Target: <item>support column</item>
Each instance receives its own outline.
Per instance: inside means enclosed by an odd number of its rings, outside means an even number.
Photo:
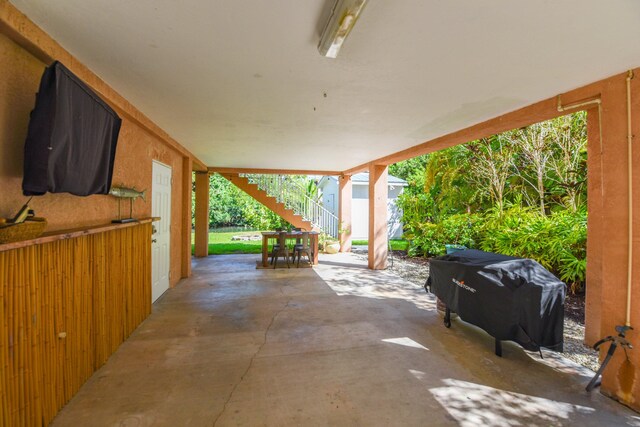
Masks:
[[[380,165],[370,164],[369,169],[369,225],[368,248],[368,268],[376,270],[386,268],[388,247],[387,216],[388,182],[388,167],[385,165]]]
[[[182,245],[181,268],[181,278],[188,278],[191,274],[191,243],[192,221],[192,206],[193,176],[192,171],[193,163],[190,157],[183,157],[182,176],[182,218],[183,222],[182,227]]]
[[[601,307],[603,276],[602,278],[602,261],[603,255],[602,248],[604,220],[602,176],[602,149],[600,137],[600,113],[598,108],[592,108],[587,113],[587,196],[588,211],[587,228],[587,254],[585,318],[585,345],[592,346],[602,337],[601,328]]]
[[[342,231],[339,236],[340,242],[340,252],[351,252],[352,242],[351,236],[352,226],[351,218],[352,214],[352,184],[351,175],[342,175],[338,178],[339,184],[339,210],[338,214],[339,222],[339,227]]]
[[[208,256],[208,243],[209,221],[209,174],[206,172],[197,172],[195,182],[196,203],[195,210],[195,257],[204,257]]]
[[[604,218],[601,222],[596,221],[590,233],[595,233],[600,242],[596,242],[596,255],[599,251],[602,281],[601,296],[601,335],[616,335],[615,326],[625,324],[628,294],[631,298],[630,324],[636,329],[627,333],[627,338],[634,347],[625,358],[625,352],[618,348],[603,374],[601,392],[623,402],[636,409],[640,409],[640,322],[640,215],[640,147],[634,145],[632,158],[628,157],[626,76],[622,75],[608,80],[601,91],[602,109],[601,132],[603,143],[601,174],[602,193],[589,194],[589,199],[598,198],[602,199],[591,203],[601,204]],[[632,92],[632,134],[640,135],[640,74],[631,80]],[[628,221],[630,217],[633,221],[633,258],[629,264],[629,234]],[[628,165],[632,165],[633,191],[633,204],[629,210],[630,195]],[[627,287],[627,272],[630,264],[633,268],[630,294]],[[609,346],[603,345],[599,357],[603,359]]]

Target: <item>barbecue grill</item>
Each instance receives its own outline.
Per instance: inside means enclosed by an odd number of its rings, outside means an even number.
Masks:
[[[566,290],[566,285],[534,260],[469,249],[430,259],[430,275],[425,285],[425,289],[434,293],[446,306],[444,323],[446,327],[451,327],[450,312],[455,311],[463,321],[476,325],[496,339],[495,353],[501,357],[501,341],[515,341],[527,350],[538,351],[542,347],[561,352],[563,348],[564,301]]]

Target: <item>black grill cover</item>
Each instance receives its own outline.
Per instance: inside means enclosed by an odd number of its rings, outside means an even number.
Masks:
[[[534,260],[518,258],[470,249],[430,259],[430,276],[427,282],[434,294],[465,321],[478,326],[497,339],[515,341],[528,350],[538,350],[540,346],[562,352],[564,314],[565,284]]]
[[[44,71],[40,84],[39,91],[36,97],[36,105],[31,115],[25,147],[23,187],[23,195],[42,195],[48,191],[53,193],[66,192],[81,196],[93,194],[106,194],[110,191],[117,141],[122,119],[85,84],[62,64],[56,61]]]

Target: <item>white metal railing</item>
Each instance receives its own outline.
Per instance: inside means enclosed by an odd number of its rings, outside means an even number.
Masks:
[[[313,226],[318,228],[323,232],[337,239],[338,235],[339,224],[338,217],[325,208],[318,202],[309,197],[306,189],[289,177],[285,175],[257,174],[240,174],[248,179],[250,183],[256,184],[259,188],[293,211],[304,219],[311,222]]]

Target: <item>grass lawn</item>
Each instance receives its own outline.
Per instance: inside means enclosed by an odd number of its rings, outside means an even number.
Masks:
[[[262,240],[248,241],[231,241],[232,236],[256,235],[260,235],[259,231],[251,232],[223,232],[209,233],[209,255],[232,254],[256,254],[261,253],[262,244]],[[407,250],[408,244],[407,240],[395,239],[390,242],[393,250]],[[352,245],[367,245],[367,240],[353,240]],[[192,232],[192,254],[194,249],[194,235]]]
[[[260,235],[260,231],[255,231],[251,232],[229,232],[217,233],[209,232],[209,240],[208,251],[210,255],[231,254],[248,254],[261,253],[262,244],[262,240],[248,241],[231,241],[232,236],[256,235]],[[194,249],[194,235],[192,232],[192,254]]]
[[[407,240],[399,239],[391,239],[391,246],[392,250],[395,250],[404,251],[408,250],[409,243]],[[353,240],[351,245],[368,245],[368,240]]]

